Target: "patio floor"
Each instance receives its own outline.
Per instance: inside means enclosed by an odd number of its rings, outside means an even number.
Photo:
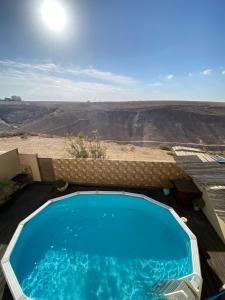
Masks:
[[[143,190],[120,188],[111,188],[111,190],[125,190],[131,192],[144,194],[173,207],[180,216],[185,216],[188,220],[187,224],[192,231],[197,236],[199,248],[203,281],[202,299],[206,299],[218,292],[219,288],[225,283],[225,246],[220,239],[204,215],[200,212],[194,212],[177,204],[172,195],[168,197],[164,197],[162,193],[159,189],[147,189]],[[62,194],[54,190],[51,184],[39,183],[33,183],[17,193],[8,208],[0,212],[0,258],[1,258],[19,222],[48,200],[60,196]],[[3,275],[0,270],[0,300],[13,299],[5,282]],[[70,185],[66,193],[85,190],[96,190],[97,187],[85,187]],[[110,188],[97,188],[99,190],[110,190]]]

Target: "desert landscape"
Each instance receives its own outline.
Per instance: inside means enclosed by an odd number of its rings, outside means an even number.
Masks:
[[[163,102],[145,101],[111,103],[89,102],[84,103],[56,102],[6,102],[0,101],[0,150],[6,150],[18,148],[20,153],[36,153],[41,157],[70,157],[65,145],[65,136],[69,132],[75,135],[82,133],[90,136],[94,130],[98,131],[99,136],[107,150],[107,158],[111,159],[156,161],[161,160],[173,160],[171,152],[166,149],[174,145],[192,146],[216,151],[225,149],[225,104],[221,103],[201,102],[179,102],[173,101]]]
[[[10,137],[0,138],[0,149],[3,151],[18,148],[19,152],[22,153],[38,154],[39,157],[45,157],[64,158],[71,157],[68,153],[66,149],[66,143],[65,138],[61,137],[56,137],[48,138],[50,137],[30,136],[26,136],[25,138],[22,136],[16,136],[14,137]],[[150,161],[173,161],[173,157],[169,154],[170,152],[156,148],[135,146],[130,144],[122,145],[116,143],[108,142],[101,143],[106,147],[106,155],[108,159],[123,160]]]
[[[0,132],[1,136],[15,135],[21,133],[32,134],[30,133],[58,136],[64,136],[68,131],[75,135],[81,132],[88,135],[94,130],[97,130],[102,140],[112,142],[145,146],[157,146],[161,144],[178,145],[186,145],[199,146],[204,145],[216,148],[220,147],[225,147],[225,104],[217,102],[165,101],[104,102],[25,102],[12,103],[0,101]]]

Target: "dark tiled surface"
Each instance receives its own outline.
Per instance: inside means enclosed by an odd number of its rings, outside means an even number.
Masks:
[[[225,281],[225,247],[208,221],[201,212],[197,213],[188,208],[184,208],[176,202],[173,196],[165,197],[159,189],[146,189],[142,190],[138,189],[112,188],[83,187],[74,185],[70,185],[66,193],[71,193],[76,191],[91,190],[125,190],[131,192],[144,194],[173,207],[180,216],[185,216],[188,220],[188,225],[195,235],[197,236],[201,261],[202,274],[204,282],[203,286],[202,299],[204,299],[216,293]],[[0,248],[4,249],[9,242],[19,222],[48,200],[62,195],[62,194],[54,190],[51,184],[38,183],[34,183],[24,188],[24,190],[16,194],[13,200],[7,208],[0,212]],[[0,274],[0,299],[2,290],[4,289],[2,299],[13,299],[8,288],[5,284],[4,277]],[[2,250],[0,254],[4,254]]]

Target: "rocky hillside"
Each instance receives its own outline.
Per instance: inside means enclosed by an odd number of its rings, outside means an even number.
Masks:
[[[97,129],[102,139],[129,142],[137,141],[154,142],[158,144],[163,142],[186,143],[225,144],[225,104],[221,103],[207,102],[143,102],[102,103],[76,103],[54,102],[38,102],[4,103],[0,104],[0,133],[15,133],[19,132],[36,133],[42,133],[58,135],[64,135],[69,131],[75,134],[82,132],[88,134],[92,131]]]

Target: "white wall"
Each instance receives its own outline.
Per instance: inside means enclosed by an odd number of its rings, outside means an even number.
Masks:
[[[5,179],[10,179],[15,176],[20,172],[20,164],[18,150],[16,149],[15,149],[8,151],[4,152],[0,152],[0,180]]]

